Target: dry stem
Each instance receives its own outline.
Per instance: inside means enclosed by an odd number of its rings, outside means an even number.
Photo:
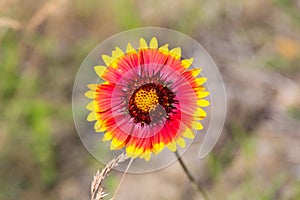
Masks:
[[[189,179],[192,183],[196,187],[197,191],[201,193],[205,200],[209,200],[209,198],[207,194],[204,189],[200,186],[194,177],[188,169],[187,167],[181,158],[177,151],[175,153],[177,157],[179,162],[185,173],[188,177]]]
[[[103,181],[109,174],[113,168],[117,166],[122,162],[123,162],[128,158],[125,153],[122,153],[122,154],[118,156],[115,158],[102,169],[102,171],[98,170],[94,176],[94,178],[91,184],[91,200],[103,200],[106,195],[107,197],[107,195],[104,191],[102,185]]]

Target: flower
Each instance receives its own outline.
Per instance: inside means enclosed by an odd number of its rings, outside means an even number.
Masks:
[[[199,120],[203,120],[206,116],[206,112],[201,108],[209,105],[209,101],[205,99],[209,94],[204,85],[206,81],[205,77],[200,76],[201,68],[190,68],[194,58],[187,59],[181,58],[181,48],[168,49],[168,43],[158,48],[158,41],[154,36],[148,45],[144,39],[140,37],[138,50],[134,49],[129,42],[125,54],[120,48],[116,47],[111,56],[105,55],[101,55],[106,66],[95,66],[94,69],[97,74],[104,82],[100,84],[89,84],[87,88],[91,89],[84,95],[93,100],[87,105],[87,109],[91,111],[87,118],[88,121],[96,121],[94,125],[95,132],[104,132],[103,141],[111,141],[110,149],[115,150],[126,148],[126,153],[128,157],[138,157],[143,158],[148,161],[152,153],[157,154],[161,152],[165,147],[172,151],[177,151],[177,145],[185,149],[185,138],[193,139],[194,135],[193,130],[201,130],[203,127]]]

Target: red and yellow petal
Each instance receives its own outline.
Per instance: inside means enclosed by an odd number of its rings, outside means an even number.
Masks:
[[[195,137],[193,130],[202,130],[204,125],[198,120],[203,120],[206,116],[206,112],[200,107],[205,107],[209,105],[209,101],[205,99],[209,94],[204,85],[207,79],[200,76],[201,69],[190,69],[194,58],[186,59],[181,59],[181,48],[177,47],[169,50],[168,43],[159,47],[157,39],[153,37],[148,44],[144,38],[140,38],[138,49],[133,48],[129,42],[125,53],[118,47],[113,50],[111,56],[107,55],[101,55],[105,65],[94,66],[94,69],[97,75],[106,82],[101,84],[89,84],[87,88],[91,89],[84,94],[92,100],[86,107],[90,112],[86,119],[89,121],[95,121],[94,128],[96,132],[104,132],[103,141],[111,141],[110,150],[116,150],[126,148],[127,157],[139,157],[147,161],[150,160],[152,153],[157,155],[166,147],[171,151],[176,151],[178,146],[182,148],[186,146],[184,138],[191,139]],[[171,80],[175,92],[179,103],[176,107],[176,113],[170,115],[170,120],[166,120],[162,128],[157,128],[144,127],[142,130],[139,124],[134,124],[126,112],[120,110],[126,110],[126,104],[121,102],[122,90],[121,85],[130,79],[133,80],[137,77],[136,67],[142,68],[150,65],[153,74],[160,73],[164,73],[165,80]],[[134,127],[130,132],[130,126]]]

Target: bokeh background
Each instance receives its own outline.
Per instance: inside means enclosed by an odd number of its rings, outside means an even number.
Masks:
[[[89,154],[81,143],[74,127],[71,106],[72,88],[76,73],[86,55],[99,43],[113,34],[136,27],[155,26],[173,29],[188,35],[197,40],[210,54],[218,66],[225,82],[228,105],[227,119],[221,138],[211,154],[203,160],[196,160],[193,152],[198,151],[199,147],[191,148],[183,158],[204,189],[209,193],[211,199],[248,200],[295,200],[300,199],[300,33],[300,0],[213,0],[209,1],[191,0],[180,1],[168,0],[102,0],[38,0],[0,0],[0,200],[12,200],[59,199],[63,200],[82,199],[89,199],[89,189],[92,176],[101,164]],[[171,166],[153,173],[127,176],[117,199],[194,200],[202,199],[192,186],[177,162]],[[119,181],[121,174],[115,171],[106,181],[106,191],[112,193]]]

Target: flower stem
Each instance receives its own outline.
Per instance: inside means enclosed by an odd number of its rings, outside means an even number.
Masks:
[[[197,189],[197,191],[201,193],[205,200],[209,200],[209,198],[206,192],[200,185],[195,178],[188,169],[186,165],[181,158],[177,151],[175,151],[176,157],[177,157],[180,164],[185,173],[188,177],[189,179]]]
[[[117,194],[121,186],[121,184],[122,184],[129,169],[134,159],[135,158],[131,158],[128,165],[127,166],[126,170],[124,172],[118,185],[116,189],[112,198],[111,199],[111,200],[115,200]]]

